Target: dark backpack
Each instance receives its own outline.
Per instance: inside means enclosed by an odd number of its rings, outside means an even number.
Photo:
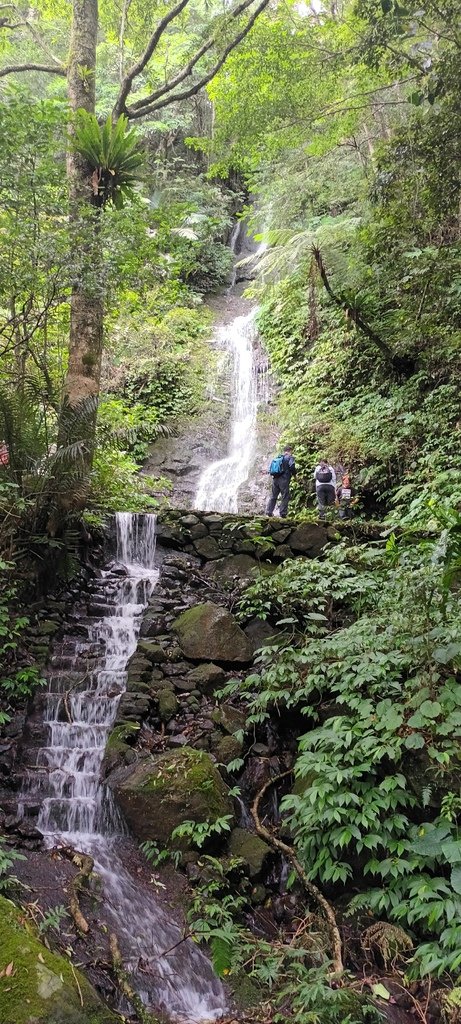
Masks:
[[[323,484],[332,482],[332,473],[329,468],[325,470],[317,470],[316,474],[316,478],[318,482],[323,483]]]
[[[284,457],[285,456],[281,455],[274,458],[271,463],[269,469],[269,473],[271,476],[276,477],[283,474],[285,468],[284,465]]]

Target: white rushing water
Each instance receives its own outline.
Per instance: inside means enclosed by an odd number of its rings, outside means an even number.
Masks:
[[[245,316],[238,316],[228,325],[221,327],[220,338],[221,344],[229,351],[232,361],[231,432],[228,455],[205,468],[200,477],[194,503],[194,508],[224,512],[238,512],[238,491],[248,478],[254,453],[257,411],[261,401],[267,401],[267,367],[259,367],[255,355],[255,343],[257,336],[255,320],[255,309]]]
[[[118,852],[122,825],[110,792],[101,784],[100,771],[107,738],[114,722],[120,697],[126,686],[128,660],[136,648],[142,614],[159,575],[155,567],[155,516],[124,513],[116,516],[118,566],[107,570],[97,582],[87,616],[83,621],[88,637],[65,641],[52,658],[46,716],[49,733],[48,745],[39,751],[36,772],[32,771],[25,787],[24,802],[41,799],[38,825],[49,847],[64,844],[94,857],[94,870],[102,878],[105,910],[109,914],[132,982],[148,1007],[165,1013],[173,1021],[195,1022],[214,1021],[222,1016],[226,1003],[223,989],[204,954],[191,941],[182,941],[182,933],[152,892],[126,871]]]

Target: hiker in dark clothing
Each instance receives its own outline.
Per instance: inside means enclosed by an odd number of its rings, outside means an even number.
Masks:
[[[334,468],[324,458],[316,467],[314,475],[319,516],[320,519],[324,519],[326,507],[335,506],[336,494],[336,474]]]
[[[280,495],[279,516],[285,518],[288,510],[289,496],[289,491],[291,478],[296,475],[295,461],[290,446],[286,446],[283,451],[283,455],[274,458],[268,471],[272,478],[272,492],[266,507],[266,515],[272,516],[278,499]]]

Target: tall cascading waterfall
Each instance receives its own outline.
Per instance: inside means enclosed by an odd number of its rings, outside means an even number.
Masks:
[[[172,1021],[196,1022],[215,1021],[222,1016],[226,1006],[224,990],[205,955],[191,941],[183,941],[180,929],[169,920],[165,909],[150,891],[139,887],[124,866],[117,851],[122,825],[110,792],[102,785],[100,775],[105,746],[127,678],[127,663],[136,647],[143,611],[159,576],[155,566],[155,516],[120,513],[116,515],[117,564],[103,573],[95,586],[87,617],[79,620],[79,629],[85,626],[88,637],[65,642],[53,655],[46,701],[46,720],[49,731],[49,744],[39,750],[36,769],[31,769],[24,785],[23,808],[41,801],[38,825],[49,847],[65,844],[94,857],[94,870],[102,878],[105,908],[118,939],[125,964],[138,993],[148,1007],[165,1013]]]
[[[255,346],[257,331],[255,320],[256,310],[252,310],[248,315],[237,317],[228,325],[222,327],[219,336],[220,344],[229,351],[232,362],[233,387],[232,392],[231,434],[228,455],[205,468],[199,479],[194,505],[198,509],[222,512],[238,512],[238,491],[248,478],[254,452],[257,412],[260,404],[268,401],[268,377],[266,365],[260,367],[255,357]]]

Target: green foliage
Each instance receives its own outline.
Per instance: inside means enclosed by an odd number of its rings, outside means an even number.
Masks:
[[[146,858],[155,867],[160,867],[162,864],[171,860],[174,866],[177,868],[181,859],[181,853],[179,850],[171,849],[161,849],[155,841],[145,841],[140,847]]]
[[[186,837],[196,846],[200,849],[205,845],[208,840],[225,832],[229,832],[231,828],[232,815],[225,815],[218,818],[214,821],[197,822],[193,821],[184,821],[174,829],[171,836],[172,840]]]
[[[25,663],[21,664],[20,649],[25,630],[29,623],[28,617],[17,613],[15,607],[17,595],[17,587],[13,581],[15,568],[13,563],[0,560],[0,724],[9,721],[11,708],[19,701],[23,701],[34,693],[37,687],[45,683],[36,667]]]
[[[243,613],[278,619],[281,609],[290,612],[297,631],[292,641],[282,640],[275,659],[273,649],[261,649],[258,670],[241,682],[231,681],[223,692],[248,695],[247,726],[257,726],[271,715],[303,714],[309,729],[300,737],[293,792],[283,799],[282,811],[310,879],[347,888],[359,869],[363,885],[373,886],[354,899],[353,908],[365,906],[419,936],[410,971],[421,975],[456,971],[459,965],[460,865],[461,848],[457,822],[459,806],[448,792],[459,784],[458,754],[461,735],[461,658],[459,600],[451,585],[450,565],[457,564],[458,548],[436,540],[400,542],[391,537],[388,543],[369,547],[334,547],[323,562],[288,563],[263,584],[253,583],[242,600]],[[418,824],[429,802],[435,821]]]
[[[10,870],[16,861],[25,860],[25,856],[7,844],[6,838],[0,835],[0,891],[5,893],[12,885],[19,884],[15,876],[10,874]]]
[[[339,988],[330,985],[330,965],[325,953],[325,938],[316,921],[297,943],[270,942],[251,933],[246,926],[246,915],[249,909],[247,896],[242,894],[242,884],[237,894],[233,882],[240,866],[238,859],[232,858],[226,864],[214,857],[202,856],[199,862],[201,877],[193,892],[188,913],[188,922],[191,933],[196,940],[206,942],[211,950],[214,968],[218,974],[225,977],[238,991],[243,969],[247,971],[257,990],[272,1009],[274,1021],[286,1024],[358,1024],[380,1024],[381,1014],[346,985]]]
[[[49,909],[44,915],[39,924],[38,930],[40,935],[44,935],[49,931],[60,932],[62,921],[70,916],[64,905],[57,905],[54,907]]]
[[[112,512],[129,510],[135,512],[147,511],[158,506],[158,501],[149,493],[158,486],[158,482],[146,475],[137,475],[137,463],[125,452],[112,448],[96,450],[91,477],[90,511],[103,515],[107,512]]]
[[[113,125],[111,114],[101,126],[96,117],[82,109],[77,112],[73,141],[76,149],[85,159],[93,170],[92,183],[94,199],[98,206],[105,206],[110,200],[117,209],[123,206],[124,200],[133,198],[133,185],[139,180],[144,158],[139,147],[139,140],[134,129],[128,130],[128,118],[122,114]]]

